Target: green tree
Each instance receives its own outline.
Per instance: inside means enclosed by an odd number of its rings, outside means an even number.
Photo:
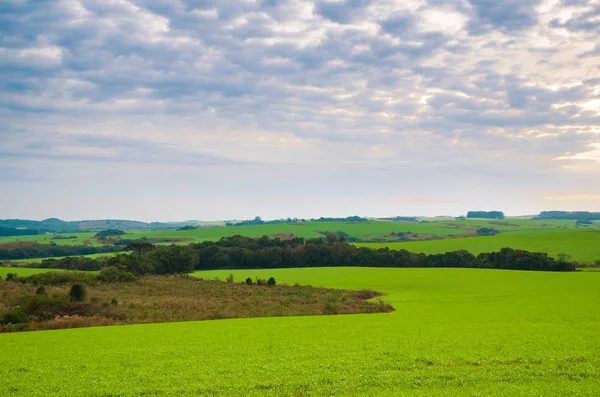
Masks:
[[[74,284],[71,288],[69,292],[69,296],[71,300],[77,302],[84,302],[87,296],[87,291],[84,285],[80,284]]]

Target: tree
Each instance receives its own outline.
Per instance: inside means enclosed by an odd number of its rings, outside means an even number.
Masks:
[[[125,247],[125,250],[130,250],[139,255],[153,250],[156,247],[151,243],[143,241],[136,241],[129,244]]]
[[[337,235],[333,233],[328,233],[326,237],[326,242],[328,245],[332,245],[333,243],[337,242]]]
[[[69,296],[72,301],[77,302],[82,302],[86,299],[87,295],[87,291],[84,285],[80,284],[74,284],[71,288],[69,292]]]

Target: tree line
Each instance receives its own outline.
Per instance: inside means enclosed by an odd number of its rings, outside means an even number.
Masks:
[[[542,211],[535,219],[571,220],[583,222],[591,222],[596,220],[600,220],[600,212],[578,211]]]
[[[553,271],[573,271],[578,264],[562,254],[557,260],[545,253],[503,248],[499,252],[483,253],[476,256],[464,250],[437,254],[412,253],[406,250],[374,249],[366,247],[356,247],[345,242],[343,237],[331,234],[323,238],[306,239],[298,237],[288,240],[274,239],[264,236],[260,238],[253,238],[238,236],[225,237],[217,241],[210,241],[182,246],[158,246],[145,242],[132,243],[127,248],[132,253],[118,255],[108,258],[90,259],[79,262],[69,258],[42,262],[56,268],[64,268],[78,271],[77,266],[84,266],[85,270],[98,269],[109,266],[118,268],[137,275],[152,274],[167,274],[188,273],[197,270],[232,269],[288,268],[315,267],[388,267],[405,268],[409,267],[426,268],[448,267],[453,268],[476,268]]]
[[[39,230],[29,229],[25,229],[10,227],[0,226],[0,237],[13,236],[36,235],[43,233]]]
[[[505,214],[501,211],[469,211],[467,214],[467,218],[493,219],[503,219],[505,218]]]
[[[119,252],[120,248],[109,245],[98,246],[78,245],[67,245],[45,244],[32,244],[10,249],[4,248],[0,248],[0,260],[13,260],[39,258],[52,257],[83,255],[109,253]]]

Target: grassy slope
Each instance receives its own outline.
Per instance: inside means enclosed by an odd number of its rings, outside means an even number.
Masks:
[[[464,249],[474,254],[496,251],[504,247],[541,252],[546,252],[553,256],[563,253],[571,255],[573,259],[585,263],[592,263],[600,258],[600,231],[577,231],[570,230],[559,232],[555,231],[522,233],[509,232],[490,237],[476,237],[399,243],[395,242],[387,243],[367,243],[355,245],[376,248],[405,249],[412,252],[435,253],[442,253],[455,250]]]
[[[507,395],[597,395],[600,390],[600,298],[598,273],[552,273],[461,269],[409,269],[322,268],[248,271],[232,271],[236,279],[274,276],[282,282],[353,288],[372,288],[388,292],[387,299],[398,309],[391,314],[230,320],[85,329],[0,335],[0,371],[3,375],[0,390],[1,395],[72,395],[85,390],[88,395],[269,395]],[[198,274],[203,277],[225,277],[229,271],[211,271]]]

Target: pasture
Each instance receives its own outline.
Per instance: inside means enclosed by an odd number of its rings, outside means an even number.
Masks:
[[[197,277],[224,279],[230,272],[237,278],[275,276],[279,282],[354,289],[371,288],[388,294],[384,299],[395,307],[396,312],[383,314],[243,319],[47,331],[0,335],[3,353],[0,357],[0,394],[20,396],[75,395],[85,390],[88,395],[228,395],[269,396],[380,395],[385,396],[486,395],[511,396],[554,395],[595,396],[600,390],[600,272],[558,273],[460,269],[306,268],[294,269],[196,272]]]
[[[554,257],[561,253],[569,254],[573,259],[582,263],[594,263],[600,260],[600,231],[583,231],[568,230],[564,231],[508,232],[494,236],[461,238],[425,241],[376,243],[358,243],[354,245],[375,248],[405,249],[411,252],[431,254],[442,253],[464,249],[475,255],[480,253],[497,251],[504,247],[526,250],[536,252],[545,252]]]

